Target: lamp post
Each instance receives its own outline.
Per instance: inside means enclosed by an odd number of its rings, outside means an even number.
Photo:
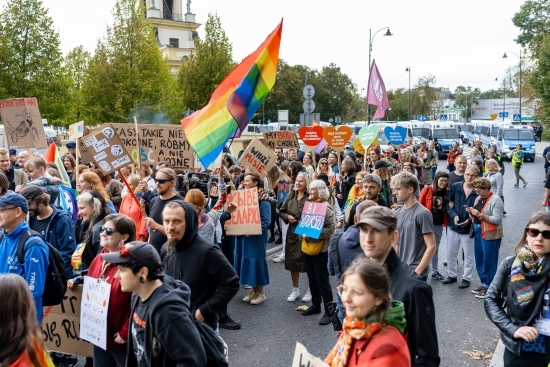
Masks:
[[[365,90],[364,86],[363,88],[362,86],[361,93],[361,98],[363,98],[363,93]],[[367,112],[368,102],[367,104],[366,102],[367,106],[365,111]],[[365,95],[365,102],[366,100],[366,93]],[[366,122],[366,119],[365,120]]]
[[[372,31],[372,29],[369,29],[369,78],[370,80],[371,64],[372,46],[375,36],[381,31],[386,29],[387,30],[384,35],[385,36],[391,36],[393,35],[390,30],[389,27],[383,27],[375,32],[371,37]],[[368,98],[367,100],[367,123],[370,124],[370,106],[368,103]],[[367,90],[367,96],[368,94],[368,88]]]
[[[505,117],[505,113],[506,99],[506,74],[503,79],[503,106],[502,119],[504,122]],[[498,78],[495,78],[495,81],[498,81]]]
[[[519,60],[519,107],[520,123],[521,125],[522,115],[522,55],[521,50],[520,48],[519,55],[514,52],[510,51],[507,51],[507,52],[515,55]],[[502,58],[507,59],[507,54],[505,51],[502,57]]]
[[[405,71],[408,72],[409,79],[408,92],[408,120],[411,121],[411,114],[410,110],[411,104],[411,95],[410,80],[411,80],[410,76],[411,70],[411,66],[407,67]]]

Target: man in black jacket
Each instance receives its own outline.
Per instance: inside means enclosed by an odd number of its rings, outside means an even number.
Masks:
[[[404,303],[407,322],[407,340],[413,367],[437,367],[440,363],[435,318],[435,311],[431,286],[427,283],[406,264],[402,262],[393,247],[397,245],[399,235],[397,231],[397,218],[394,212],[388,208],[377,206],[367,208],[362,212],[356,225],[360,230],[360,244],[366,256],[373,260],[386,266],[390,276],[390,291],[392,298]]]
[[[175,200],[167,203],[163,211],[163,223],[167,238],[167,242],[163,245],[161,253],[164,263],[165,273],[187,284],[191,290],[191,300],[190,310],[198,320],[206,322],[215,329],[217,328],[218,316],[225,308],[238,291],[239,287],[239,279],[233,267],[223,254],[220,248],[202,239],[198,234],[199,226],[198,216],[194,205],[181,200]]]

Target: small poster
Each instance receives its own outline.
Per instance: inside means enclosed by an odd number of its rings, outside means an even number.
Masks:
[[[260,140],[254,139],[247,147],[243,154],[240,156],[239,162],[241,165],[249,168],[251,172],[259,174],[260,178],[262,179],[266,176],[269,169],[275,164],[277,157],[274,151],[264,146]]]
[[[80,338],[86,340],[102,349],[106,349],[107,336],[107,319],[111,285],[105,281],[96,279],[91,277],[85,276],[84,281],[81,306],[80,323]]]
[[[83,160],[89,162],[93,161],[97,162],[99,167],[104,174],[109,174],[131,164],[132,160],[126,148],[113,127],[109,125],[103,125],[101,128],[86,136],[79,140],[80,151],[82,155]]]
[[[69,125],[69,140],[75,140],[75,139],[83,137],[84,133],[84,121],[82,121]]]
[[[327,207],[327,203],[321,203],[311,202],[307,201],[304,206],[299,223],[294,233],[297,234],[305,235],[312,238],[318,239],[321,235],[324,224],[326,213]]]
[[[290,191],[290,184],[282,182],[280,182],[278,183],[277,194],[277,200],[279,203],[283,203],[287,196]]]
[[[231,219],[226,222],[226,235],[244,235],[245,231],[249,235],[257,235],[262,234],[261,221],[259,206],[258,194],[257,189],[253,188],[251,189],[239,190],[235,190],[230,193],[227,198],[228,203],[234,202],[237,203],[237,208],[231,215]]]
[[[298,342],[297,341],[295,351],[293,359],[292,367],[329,367],[324,361],[319,358],[314,356],[308,352],[304,345]]]
[[[273,150],[276,148],[288,149],[291,148],[299,149],[300,148],[296,133],[293,131],[270,131],[263,133],[264,137],[265,145]]]
[[[6,137],[9,148],[32,148],[43,149],[47,148],[47,143],[41,116],[36,98],[18,98],[14,99],[0,100],[0,112],[4,126],[4,133]]]

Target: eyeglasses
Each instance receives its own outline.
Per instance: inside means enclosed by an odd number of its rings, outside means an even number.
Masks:
[[[545,239],[550,239],[550,230],[547,230],[541,231],[537,229],[533,228],[526,228],[525,231],[529,237],[538,237],[539,234],[542,234],[542,237]]]
[[[116,233],[116,229],[112,228],[104,227],[106,226],[101,226],[100,229],[100,233],[106,232],[107,236],[111,236],[115,231]]]
[[[328,165],[328,162],[322,162],[319,164],[324,165]]]
[[[12,207],[8,208],[0,209],[0,214],[2,214],[7,211],[18,208],[16,207]]]
[[[350,297],[355,299],[362,296],[366,293],[357,291],[358,290],[349,289],[343,285],[339,285],[335,288],[337,288],[337,291],[340,296],[340,297],[344,297],[344,293],[347,293],[349,296]]]
[[[155,179],[156,184],[157,183],[164,184],[168,182],[173,181],[173,179]]]

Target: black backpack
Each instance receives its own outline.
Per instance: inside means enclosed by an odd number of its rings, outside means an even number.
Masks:
[[[205,352],[207,360],[206,367],[226,367],[229,365],[228,360],[228,347],[224,340],[207,324],[198,320],[193,316],[187,308],[187,312],[190,318],[194,321],[202,342]]]
[[[44,240],[49,250],[49,258],[48,256],[49,265],[47,270],[42,298],[42,302],[43,306],[53,306],[61,303],[67,290],[67,282],[68,278],[64,261],[58,250],[48,242]],[[25,253],[25,244],[28,238],[32,236],[37,236],[43,239],[43,237],[37,232],[33,230],[28,230],[22,234],[19,240],[17,253],[20,265],[24,265]],[[0,235],[0,242],[4,234],[3,230]],[[31,246],[37,244],[35,241]]]

